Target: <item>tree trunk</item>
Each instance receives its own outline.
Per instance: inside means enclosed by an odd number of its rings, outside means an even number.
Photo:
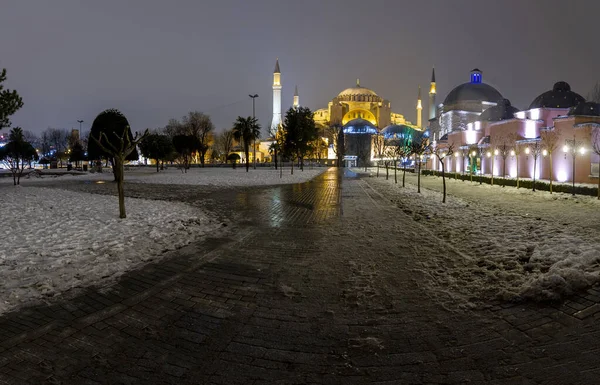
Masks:
[[[473,180],[473,157],[471,157],[470,160],[470,181],[472,184]]]
[[[600,170],[599,168],[599,172],[598,187],[598,198],[600,201]]]
[[[402,183],[402,187],[405,187],[405,180],[406,166],[404,161],[403,163],[403,174]]]
[[[491,186],[493,186],[494,182],[494,173],[493,175],[494,167],[494,162],[492,159],[491,164]]]
[[[385,162],[386,174],[386,180],[389,180],[389,162]]]
[[[503,173],[502,178],[503,180],[502,187],[505,187],[506,183],[506,175],[505,168],[506,162],[506,158],[504,155],[503,160]]]
[[[291,167],[291,175],[293,175],[294,167],[294,161],[292,158]]]
[[[249,150],[248,146],[245,146],[244,151],[245,151],[246,161],[246,172],[249,172]]]
[[[553,173],[552,160],[552,155],[550,152],[550,165],[550,193],[551,195],[553,191],[552,190]]]
[[[479,177],[479,182],[480,186],[482,184],[483,168],[483,153],[480,153],[480,165],[479,170],[480,168]]]
[[[119,204],[119,217],[122,219],[126,218],[126,213],[124,199],[124,167],[123,168],[124,159],[115,158],[115,162],[113,167],[116,169],[117,177],[117,184]]]
[[[421,162],[418,162],[418,169],[417,173],[418,181],[418,193],[421,193],[420,186],[420,179],[421,173],[420,175],[421,167]]]
[[[159,163],[160,163],[158,159],[155,159],[156,163],[156,170],[158,174],[159,171]]]
[[[516,156],[516,181],[517,187],[519,190],[520,186],[519,175],[518,154]]]
[[[446,190],[445,173],[445,168],[444,164],[440,159],[440,163],[442,163],[442,170],[443,188],[443,199],[442,203],[446,203]]]
[[[395,160],[394,163],[394,172],[395,184],[399,183],[398,182],[397,177],[397,160]]]
[[[380,165],[380,161],[377,161],[377,168],[376,177],[379,177],[379,171]]]
[[[278,168],[278,156],[276,148],[274,151],[274,156],[275,170],[279,169]]]
[[[534,156],[534,169],[533,178],[532,191],[536,191],[535,189],[536,175],[537,159],[538,158]]]

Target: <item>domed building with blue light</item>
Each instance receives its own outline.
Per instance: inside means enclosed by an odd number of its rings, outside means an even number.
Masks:
[[[356,159],[369,164],[374,157],[373,142],[373,136],[385,132],[390,132],[391,128],[401,126],[406,127],[415,132],[422,131],[422,109],[421,94],[419,89],[416,105],[416,124],[412,124],[403,114],[393,112],[390,101],[385,99],[369,88],[362,86],[357,78],[355,86],[347,88],[342,91],[329,102],[327,107],[315,111],[313,116],[316,124],[321,127],[341,126],[344,134],[345,152],[346,157],[354,161],[348,164],[357,165]],[[275,67],[273,82],[273,116],[270,133],[272,135],[282,123],[282,111],[281,96],[282,86],[280,65],[277,59]],[[299,106],[299,97],[297,87],[294,94],[294,106]],[[332,159],[336,155],[328,152],[327,158]],[[264,148],[268,147],[269,141],[265,141]]]
[[[573,91],[568,83],[561,81],[555,83],[551,89],[536,96],[525,110],[518,110],[494,88],[481,82],[481,71],[474,69],[471,73],[471,82],[462,84],[454,88],[437,108],[436,114],[429,122],[433,145],[443,151],[453,148],[453,156],[444,157],[444,167],[446,171],[477,174],[505,178],[521,178],[559,182],[598,184],[600,168],[600,104],[586,101],[581,95]],[[428,165],[434,170],[442,169],[439,162],[431,158]]]

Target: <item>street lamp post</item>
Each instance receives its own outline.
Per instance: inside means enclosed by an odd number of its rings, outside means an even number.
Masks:
[[[77,120],[77,122],[78,122],[80,126],[79,133],[81,136],[81,131],[82,123],[85,121],[81,120]]]
[[[579,151],[582,155],[585,154],[585,149],[582,141],[576,141],[575,134],[572,140],[569,139],[565,140],[565,145],[563,148],[565,155],[565,159],[567,153],[570,153],[572,158],[572,195],[575,196],[575,164],[577,153]]]
[[[253,138],[253,168],[256,169],[256,138]],[[255,95],[249,95],[250,98],[252,98],[253,108],[253,122],[255,118],[255,99],[260,95],[256,94],[253,94]]]

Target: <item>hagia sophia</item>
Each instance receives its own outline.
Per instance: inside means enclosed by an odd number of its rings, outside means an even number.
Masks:
[[[376,134],[386,137],[402,130],[426,133],[434,149],[453,149],[454,154],[443,158],[445,172],[472,172],[476,174],[516,178],[552,179],[559,182],[598,183],[600,157],[594,150],[594,144],[600,153],[600,104],[586,101],[581,95],[571,90],[570,85],[563,81],[556,82],[551,88],[535,97],[526,109],[520,110],[512,105],[497,89],[483,82],[483,72],[476,68],[469,72],[468,81],[453,88],[441,103],[436,104],[437,94],[435,72],[432,72],[429,94],[428,117],[425,128],[422,123],[422,105],[420,88],[416,104],[416,124],[410,123],[403,114],[392,112],[391,103],[357,81],[355,86],[342,91],[328,103],[327,108],[317,109],[314,113],[314,122],[321,126],[337,123],[342,124],[345,135],[369,135],[371,142]],[[270,132],[275,132],[282,122],[281,93],[282,89],[280,65],[277,59],[274,73],[273,92],[273,117]],[[441,171],[441,164],[435,156],[424,156],[421,167]],[[294,106],[300,105],[297,89],[294,95]],[[357,155],[346,149],[347,158],[356,159]],[[373,162],[374,156],[372,149],[369,158],[362,161]],[[328,158],[333,159],[331,152]]]

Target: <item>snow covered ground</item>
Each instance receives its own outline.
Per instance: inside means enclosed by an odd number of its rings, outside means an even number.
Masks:
[[[574,292],[600,283],[600,202],[596,198],[527,190],[452,180],[447,180],[448,200],[446,204],[441,203],[442,180],[438,177],[422,177],[422,195],[416,192],[417,176],[407,173],[407,187],[402,189],[400,172],[398,185],[394,185],[393,174],[386,182],[384,169],[379,178],[368,178],[368,183],[394,202],[437,240],[441,241],[460,256],[425,259],[422,268],[440,287],[471,296],[509,300],[529,299],[538,300],[556,299]]]
[[[166,170],[157,173],[155,168],[150,167],[132,168],[125,172],[125,181],[137,183],[187,185],[197,185],[223,187],[276,185],[299,183],[305,182],[323,173],[328,167],[305,167],[303,171],[294,167],[294,174],[290,175],[290,168],[286,167],[281,174],[279,170],[259,167],[246,172],[244,167],[239,166],[235,169],[228,167],[191,168],[187,173],[183,173],[174,167],[170,167]],[[112,171],[106,168],[104,173],[89,173],[82,175],[47,176],[24,178],[20,181],[24,186],[41,181],[47,181],[52,179],[68,181],[77,180],[100,181],[112,181]],[[0,178],[0,184],[12,184],[12,178]]]
[[[71,288],[84,286],[114,279],[126,271],[160,256],[166,251],[179,248],[222,225],[198,209],[182,203],[126,198],[127,218],[123,220],[118,219],[118,202],[116,197],[28,186],[0,186],[2,201],[0,205],[0,217],[4,220],[0,229],[0,314],[25,303],[50,297]]]

